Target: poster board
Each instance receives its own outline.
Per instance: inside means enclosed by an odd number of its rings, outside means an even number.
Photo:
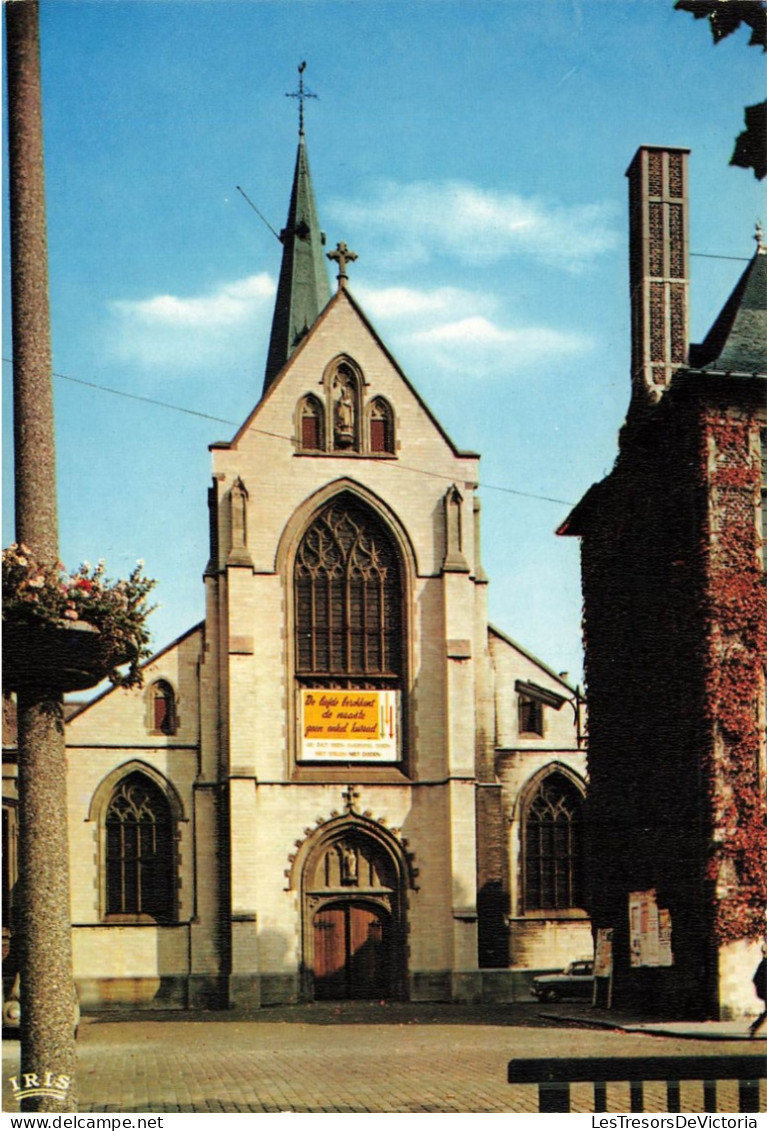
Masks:
[[[632,967],[653,967],[673,965],[673,956],[671,944],[672,932],[671,916],[669,911],[658,907],[655,889],[629,893],[630,963]]]
[[[298,716],[299,720],[298,759],[304,762],[346,762],[351,761],[385,763],[395,763],[400,760],[400,693],[395,691],[340,689],[303,689],[299,690]]]
[[[613,968],[613,928],[597,928],[594,963],[594,988],[592,1004],[606,1008],[611,1008],[612,998]]]

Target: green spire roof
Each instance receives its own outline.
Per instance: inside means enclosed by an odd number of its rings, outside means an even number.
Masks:
[[[762,245],[760,231],[757,252],[748,265],[703,343],[690,348],[690,364],[694,369],[727,373],[767,375],[767,247]]]
[[[324,234],[320,231],[313,191],[303,128],[301,128],[287,223],[280,235],[283,252],[264,381],[263,394],[267,391],[279,372],[313,324],[331,296],[323,250]]]

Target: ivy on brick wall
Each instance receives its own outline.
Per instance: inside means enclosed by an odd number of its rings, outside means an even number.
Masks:
[[[705,418],[702,478],[710,493],[709,528],[706,534],[708,639],[706,705],[714,739],[708,777],[712,793],[713,845],[707,873],[715,892],[715,928],[721,941],[758,938],[767,931],[767,803],[762,759],[764,738],[760,712],[767,655],[767,588],[759,554],[757,512],[760,472],[757,444],[749,441],[757,436],[756,421],[746,415],[739,420],[709,409]]]

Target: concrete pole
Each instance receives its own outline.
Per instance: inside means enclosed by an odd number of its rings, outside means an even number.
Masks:
[[[74,1023],[74,988],[72,970],[66,789],[66,765],[62,696],[56,693],[24,691],[18,694],[20,835],[19,840],[19,904],[14,943],[20,942],[22,1065],[16,1088],[43,1092],[22,1100],[22,1110],[44,1112],[76,1111]],[[43,151],[38,10],[37,0],[7,0],[6,11],[13,342],[16,533],[41,562],[57,560],[58,540]]]

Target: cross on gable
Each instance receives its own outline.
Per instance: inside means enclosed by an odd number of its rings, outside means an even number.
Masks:
[[[357,253],[347,248],[346,242],[339,242],[334,250],[326,253],[328,259],[337,262],[339,267],[339,272],[337,277],[339,286],[339,290],[346,286],[346,282],[348,278],[346,269],[347,263],[355,261],[358,257]]]
[[[356,787],[350,784],[342,793],[342,798],[343,798],[348,812],[353,812],[355,804],[359,799],[359,792]]]

